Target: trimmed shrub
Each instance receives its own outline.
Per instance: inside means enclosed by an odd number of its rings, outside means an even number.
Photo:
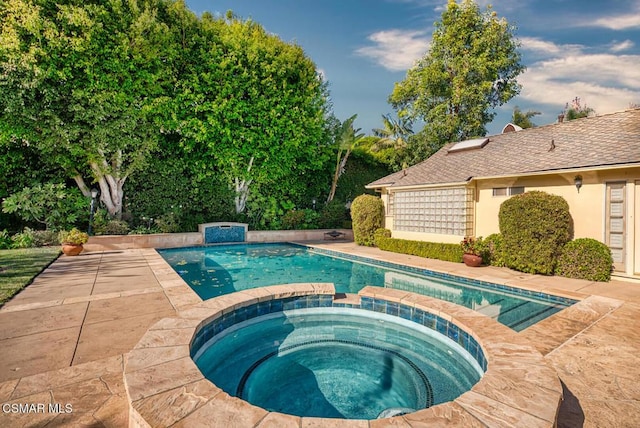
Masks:
[[[100,209],[95,214],[93,222],[93,233],[96,235],[127,235],[130,229],[128,223],[122,220],[112,219],[109,215],[106,210]]]
[[[382,228],[378,228],[374,233],[374,244],[377,248],[379,246],[378,243],[379,240],[385,238],[391,238],[391,231],[388,229]]]
[[[611,252],[609,248],[601,242],[590,238],[578,238],[566,244],[563,249],[558,261],[555,273],[559,276],[605,282],[610,280],[613,263]]]
[[[29,248],[34,247],[34,239],[32,233],[28,230],[22,231],[24,232],[17,233],[12,236],[12,243],[11,248],[17,249],[18,248]]]
[[[461,262],[463,253],[462,248],[459,244],[433,243],[429,242],[408,240],[393,238],[389,238],[378,236],[376,243],[381,250],[394,252],[404,254],[416,255],[417,256],[454,262]]]
[[[0,231],[0,249],[7,249],[11,248],[12,242],[11,236],[10,235],[7,231],[6,229]]]
[[[320,214],[310,209],[305,209],[301,210],[290,210],[285,213],[281,220],[282,228],[286,230],[295,230],[316,229],[318,226],[318,221]]]
[[[351,207],[351,213],[354,238],[355,242],[359,245],[374,246],[374,234],[376,230],[382,227],[384,219],[384,205],[381,199],[375,196],[365,194],[359,196],[353,200]]]
[[[502,235],[498,233],[494,233],[486,237],[483,242],[484,250],[482,254],[483,262],[488,265],[502,267],[506,266],[504,251],[504,247]]]
[[[344,227],[344,223],[348,220],[348,213],[346,208],[344,202],[335,199],[324,206],[320,213],[319,223],[319,227],[327,229],[330,228],[340,228]]]
[[[499,225],[504,244],[504,251],[506,266],[515,270],[535,274],[551,275],[554,271],[555,265],[562,248],[572,237],[573,222],[569,210],[568,204],[564,198],[539,191],[533,191],[514,196],[501,204],[499,215]]]

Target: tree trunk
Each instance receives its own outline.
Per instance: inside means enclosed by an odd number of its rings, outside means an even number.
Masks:
[[[241,213],[245,210],[246,206],[246,202],[249,195],[249,187],[253,180],[245,178],[241,180],[239,177],[234,177],[235,191],[236,195],[234,199],[235,205],[235,209],[237,214]],[[250,171],[253,165],[254,157],[251,157],[249,164],[247,168],[247,176]]]
[[[340,160],[340,152],[338,155],[338,160],[336,166],[336,168],[332,182],[331,189],[329,195],[327,199],[327,204],[331,202],[334,199],[338,181],[341,175],[344,173],[348,157],[350,154],[351,150],[347,150],[345,156]]]
[[[112,175],[103,173],[103,170],[95,163],[91,164],[92,171],[97,180],[100,191],[100,200],[105,206],[110,215],[118,219],[122,218],[123,187],[127,177],[116,178]]]

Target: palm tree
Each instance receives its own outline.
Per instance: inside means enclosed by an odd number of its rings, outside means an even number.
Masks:
[[[353,128],[353,123],[358,115],[356,113],[341,124],[336,134],[335,141],[338,150],[335,170],[331,188],[327,201],[327,203],[331,202],[334,198],[339,178],[344,173],[347,160],[352,150],[356,147],[365,134],[359,133],[360,128],[356,129]]]
[[[406,147],[408,138],[413,133],[410,122],[405,118],[400,118],[396,120],[389,114],[385,115],[382,115],[383,124],[383,128],[372,129],[375,136],[379,137],[379,140],[371,146],[371,151],[377,151],[386,148],[402,149],[402,148]]]

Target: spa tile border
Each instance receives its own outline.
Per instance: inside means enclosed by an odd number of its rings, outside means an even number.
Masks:
[[[483,315],[461,306],[405,291],[368,286],[360,291],[359,298],[334,299],[334,284],[289,284],[241,291],[205,301],[182,311],[179,317],[163,319],[151,327],[125,359],[125,384],[130,401],[130,425],[138,427],[177,426],[204,426],[215,420],[217,426],[250,427],[349,427],[423,426],[427,424],[458,426],[509,426],[554,427],[562,395],[562,387],[555,371],[546,365],[541,354],[514,331]],[[402,308],[405,314],[422,314],[423,319],[441,318],[441,330],[446,326],[449,338],[456,337],[453,325],[457,326],[458,340],[468,337],[468,344],[476,342],[485,359],[486,373],[472,389],[451,402],[441,404],[406,415],[387,419],[366,421],[298,417],[265,410],[227,394],[205,378],[191,358],[191,348],[198,335],[211,324],[229,314],[247,307],[277,300],[292,302],[328,302],[330,296],[334,306],[363,304],[393,312]]]
[[[336,303],[332,295],[307,295],[264,301],[236,309],[223,315],[198,329],[192,341],[190,354],[193,359],[198,352],[210,339],[236,324],[258,317],[289,310],[315,308],[327,308],[334,307],[358,309],[390,315],[414,322],[437,332],[457,343],[473,357],[483,371],[487,371],[487,362],[481,347],[473,337],[450,320],[445,319],[436,314],[412,306],[375,297],[361,296],[360,303]]]

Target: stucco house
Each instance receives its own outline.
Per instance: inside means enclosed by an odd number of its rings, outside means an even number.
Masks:
[[[640,108],[522,130],[507,126],[502,134],[449,144],[423,162],[370,183],[366,187],[380,192],[386,211],[385,227],[397,238],[438,242],[457,243],[465,236],[485,236],[499,231],[498,214],[501,203],[511,196],[533,190],[539,190],[562,196],[567,200],[574,223],[574,236],[596,238],[611,247],[617,273],[624,275],[640,275]]]

